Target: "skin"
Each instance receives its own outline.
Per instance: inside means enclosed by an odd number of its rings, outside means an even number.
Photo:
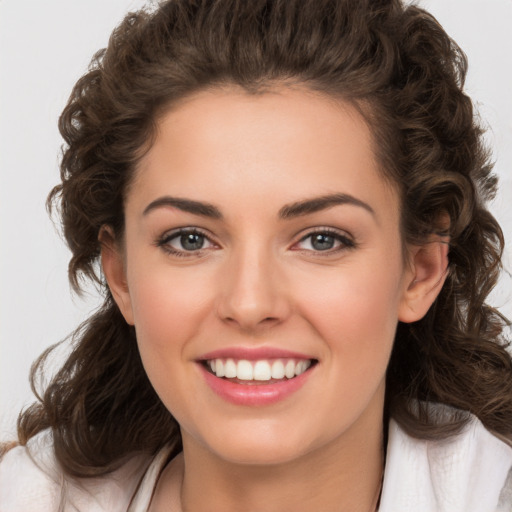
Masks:
[[[446,245],[434,240],[422,247],[407,247],[408,259],[404,262],[398,194],[382,174],[375,159],[370,130],[358,112],[348,104],[302,89],[279,88],[256,97],[234,88],[199,92],[161,116],[155,143],[141,161],[125,202],[126,229],[123,244],[115,243],[107,226],[102,233],[104,271],[114,296],[127,322],[135,326],[143,364],[157,393],[181,426],[184,450],[162,473],[152,504],[152,510],[167,510],[171,503],[181,503],[184,510],[204,511],[219,510],[275,511],[338,510],[367,512],[373,505],[382,474],[382,422],[386,370],[398,321],[411,322],[424,316],[443,285],[447,262]],[[197,361],[204,353],[228,347],[274,347],[303,353],[317,362],[301,389],[275,404],[255,407],[230,403],[215,394],[206,383]],[[326,205],[317,211],[283,218],[283,208],[298,202],[334,194],[349,196],[356,201]],[[189,212],[165,202],[164,197],[183,198],[215,206],[222,219]],[[207,235],[202,249],[185,251],[174,230],[193,227]],[[334,237],[331,249],[319,251],[308,235],[328,229]]]

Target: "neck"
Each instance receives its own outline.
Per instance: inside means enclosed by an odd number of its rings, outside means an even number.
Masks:
[[[270,465],[259,465],[237,464],[222,459],[201,447],[195,446],[191,449],[184,443],[184,466],[181,490],[182,511],[207,512],[218,509],[227,512],[249,511],[284,512],[309,511],[374,512],[381,484],[384,463],[382,429],[382,420],[378,427],[370,431],[364,430],[364,439],[357,439],[362,431],[348,432],[343,436],[290,462]]]
[[[313,511],[366,512],[374,511],[381,483],[383,462],[382,450],[378,446],[375,455],[370,458],[367,454],[356,457],[352,455],[343,457],[345,464],[315,456],[305,456],[303,461],[271,467],[243,467],[226,465],[219,470],[219,465],[215,465],[216,478],[212,480],[209,465],[204,464],[201,472],[186,462],[182,490],[182,507],[184,512],[192,511],[207,512],[212,510],[233,511],[253,511],[280,512]]]
[[[250,512],[313,512],[321,511],[352,512],[374,512],[382,482],[384,463],[382,409],[377,408],[363,414],[348,430],[318,448],[307,451],[290,461],[270,464],[251,464],[235,463],[216,454],[187,434],[182,432],[184,452],[170,463],[161,475],[152,504],[152,511],[181,510],[185,512],[210,512],[214,510],[233,512],[242,510]]]

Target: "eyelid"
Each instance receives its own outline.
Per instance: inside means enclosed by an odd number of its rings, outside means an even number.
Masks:
[[[196,226],[185,226],[166,231],[156,239],[155,244],[157,247],[172,255],[182,257],[195,257],[202,255],[206,251],[211,249],[212,247],[203,248],[193,251],[182,250],[172,247],[169,242],[181,235],[192,234],[198,234],[204,237],[214,248],[218,248],[219,244],[215,241],[210,233],[203,229]]]
[[[154,245],[160,248],[171,255],[186,257],[200,256],[206,251],[220,248],[220,245],[208,231],[202,228],[195,226],[186,226],[167,230],[156,239]],[[290,249],[296,251],[301,251],[321,256],[328,256],[343,251],[354,249],[357,245],[352,235],[346,231],[328,226],[316,226],[302,231],[294,237],[295,239]],[[190,251],[177,249],[171,246],[168,242],[182,235],[191,233],[198,234],[204,237],[213,246]],[[332,249],[320,250],[296,248],[297,245],[315,234],[326,234],[335,238],[339,246]]]
[[[292,250],[299,251],[303,251],[308,253],[322,256],[323,255],[327,256],[345,250],[354,249],[357,245],[353,236],[346,231],[327,226],[319,226],[317,227],[309,228],[297,235],[295,240],[292,245]],[[328,249],[323,251],[319,250],[304,249],[300,248],[293,249],[293,247],[316,234],[327,234],[333,237],[340,243],[340,246],[332,249]]]

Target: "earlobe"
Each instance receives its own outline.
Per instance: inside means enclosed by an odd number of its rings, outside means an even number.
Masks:
[[[410,250],[410,270],[407,274],[399,310],[399,321],[406,323],[414,322],[423,318],[437,297],[441,290],[448,274],[448,261],[449,244],[446,237],[436,237],[436,240],[428,242],[423,245],[415,247]]]
[[[98,238],[101,245],[101,258],[102,268],[110,290],[114,299],[126,321],[129,325],[134,325],[130,295],[126,277],[125,264],[123,256],[110,226],[102,226]]]

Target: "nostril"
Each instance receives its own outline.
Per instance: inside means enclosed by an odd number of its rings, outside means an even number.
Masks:
[[[247,332],[252,331],[269,328],[277,324],[281,321],[278,317],[270,316],[259,319],[261,320],[244,318],[239,318],[231,316],[227,316],[222,319],[227,325],[236,326],[237,328]]]
[[[284,294],[280,293],[268,294],[261,293],[257,296],[248,292],[248,287],[239,286],[246,294],[236,293],[226,293],[220,295],[216,309],[217,316],[227,325],[237,326],[245,330],[249,330],[264,327],[270,327],[282,322],[289,314],[290,310],[289,303]]]

